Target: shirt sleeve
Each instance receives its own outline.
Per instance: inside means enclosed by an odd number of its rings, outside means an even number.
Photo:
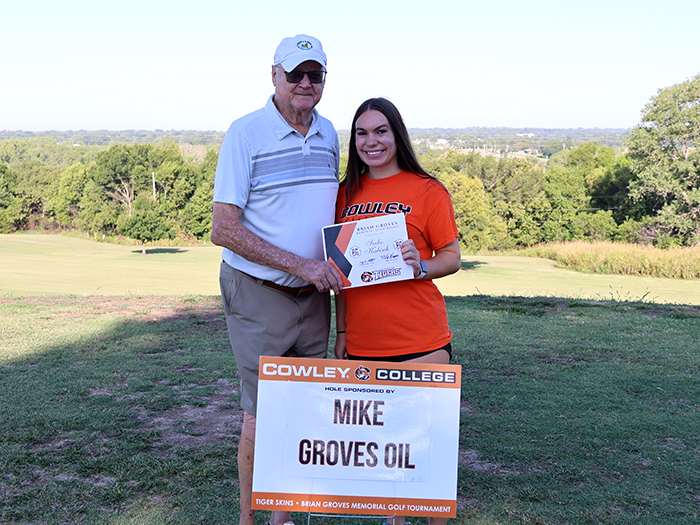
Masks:
[[[251,186],[252,166],[252,156],[250,146],[244,135],[239,130],[230,128],[227,132],[219,152],[218,162],[216,171],[214,189],[214,202],[218,202],[236,205],[242,209],[247,203]]]

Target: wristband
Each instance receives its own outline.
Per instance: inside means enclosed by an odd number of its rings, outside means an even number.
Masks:
[[[427,270],[425,262],[422,260],[420,260],[420,270],[419,274],[414,278],[417,279],[421,279],[427,274]]]

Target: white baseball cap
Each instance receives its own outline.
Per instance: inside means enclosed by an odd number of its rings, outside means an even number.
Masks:
[[[303,62],[310,60],[314,61],[325,67],[327,63],[327,58],[324,52],[320,41],[317,39],[308,35],[300,34],[293,37],[283,39],[276,50],[274,58],[274,64],[280,64],[286,72],[290,72]]]

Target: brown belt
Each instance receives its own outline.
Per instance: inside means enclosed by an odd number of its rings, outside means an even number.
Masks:
[[[238,271],[252,280],[257,284],[271,288],[280,291],[297,298],[304,298],[316,289],[315,285],[310,285],[299,288],[284,286],[268,280],[257,278],[239,270]]]

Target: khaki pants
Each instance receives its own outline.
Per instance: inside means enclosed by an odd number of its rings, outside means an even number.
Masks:
[[[249,277],[222,261],[220,271],[220,285],[230,340],[239,372],[241,385],[241,407],[251,415],[256,416],[259,356],[322,358],[327,356],[330,321],[330,293],[321,293],[315,290],[304,298],[297,298],[286,293],[258,284]]]

